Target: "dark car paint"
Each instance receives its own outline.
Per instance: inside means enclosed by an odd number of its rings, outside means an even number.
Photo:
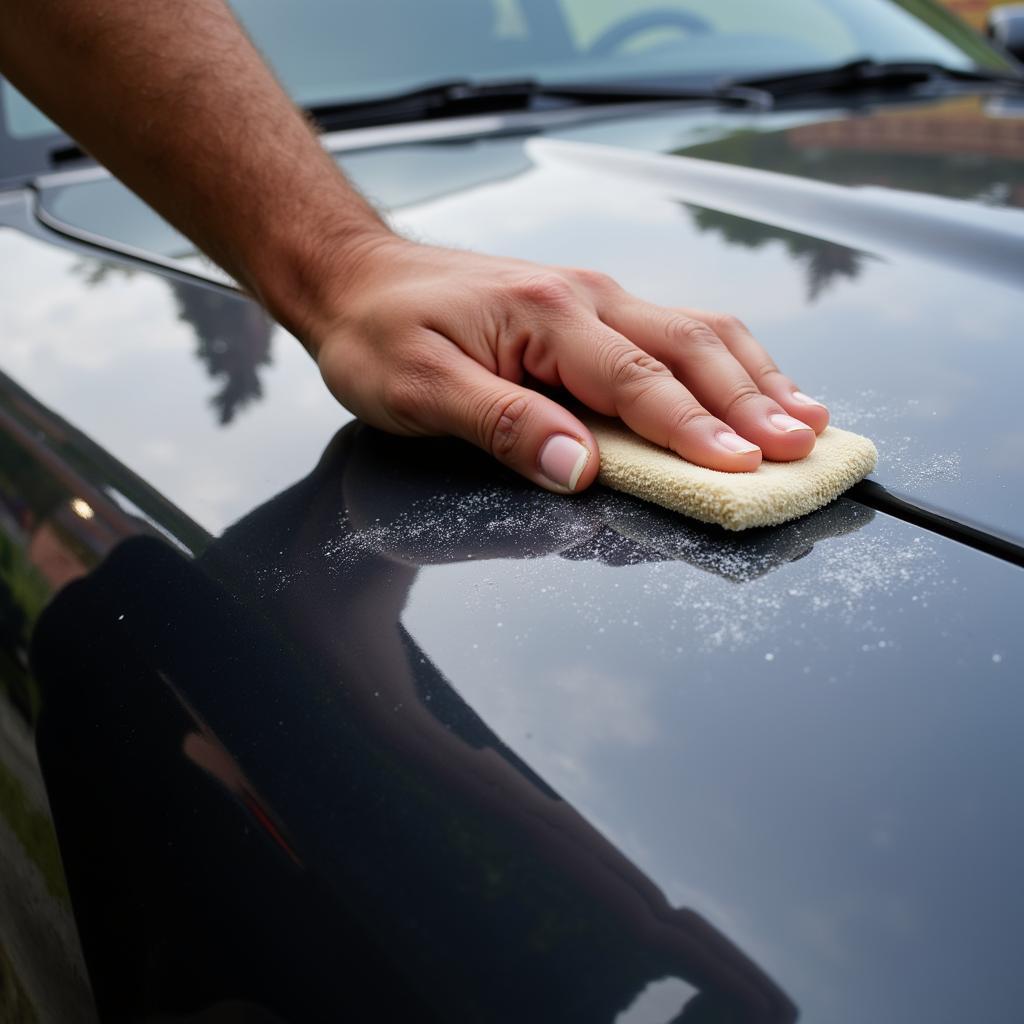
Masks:
[[[396,225],[428,239],[563,264],[588,263],[611,273],[635,293],[666,305],[697,295],[701,304],[744,316],[778,361],[811,393],[834,405],[836,423],[870,432],[884,452],[876,480],[902,497],[1018,546],[1024,545],[1024,440],[1015,421],[1017,352],[1006,340],[1020,335],[1020,293],[1024,276],[1024,113],[1010,100],[988,96],[862,110],[855,116],[807,110],[759,114],[701,109],[561,128],[538,136],[409,145],[404,157],[417,175],[397,173],[403,155],[392,147],[343,155],[344,168],[389,210]],[[192,248],[110,179],[44,188],[39,202],[51,225],[94,238],[104,229],[110,243],[180,259]]]
[[[1024,999],[1018,965],[1020,798],[1021,568],[849,498],[781,529],[730,536],[599,489],[571,501],[534,491],[456,442],[397,441],[345,422],[298,347],[227,289],[68,240],[52,232],[87,182],[40,194],[51,226],[34,223],[25,193],[2,202],[0,305],[8,319],[0,391],[5,589],[22,611],[3,681],[30,723],[41,713],[40,750],[93,989],[110,1019],[230,1019],[337,1020],[339,1004],[376,1019],[670,1021],[803,1019],[813,1021],[1014,1020]],[[950,230],[992,223],[980,201],[1003,203],[1008,234],[1016,230],[1024,124],[980,99],[857,116],[680,111],[558,131],[558,141],[480,138],[348,154],[343,163],[373,193],[374,169],[410,162],[418,195],[398,175],[375,190],[400,227],[446,242],[607,270],[655,302],[690,298],[745,315],[781,363],[849,425],[879,441],[881,485],[1018,545],[1024,466],[1015,414],[1021,291],[1012,283],[914,242],[850,245],[780,221],[767,178],[744,214],[687,199],[698,178],[660,156],[680,152],[847,187],[868,213],[906,188]],[[937,198],[957,191],[942,123],[958,118],[981,138],[998,117],[1012,127],[998,155],[980,143],[954,213]],[[86,992],[57,866],[50,893],[66,992]],[[936,148],[912,175],[885,119],[905,118],[907,146]],[[625,170],[596,143],[625,145],[652,157]],[[65,995],[65,1020],[91,1019],[85,1004]],[[37,866],[52,864],[52,839],[36,842]]]

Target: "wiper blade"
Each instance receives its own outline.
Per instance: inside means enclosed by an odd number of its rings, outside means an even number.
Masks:
[[[695,101],[714,101],[728,105],[761,107],[773,105],[771,97],[758,89],[732,83],[706,88],[610,81],[606,82],[580,82],[561,84],[536,83],[535,95],[598,103],[643,102],[664,100]]]
[[[1014,73],[983,69],[962,69],[931,62],[878,62],[868,57],[843,64],[790,73],[729,80],[723,86],[748,88],[769,93],[774,99],[823,92],[862,91],[874,89],[896,89],[937,82],[995,85],[1024,89],[1024,77]]]
[[[550,83],[529,79],[479,81],[456,79],[429,85],[418,89],[349,102],[308,107],[306,112],[324,129],[346,128],[442,117],[546,108],[552,109],[560,103],[570,106],[671,101],[708,101],[735,106],[764,108],[772,106],[772,98],[766,92],[737,83],[704,88],[622,81]]]

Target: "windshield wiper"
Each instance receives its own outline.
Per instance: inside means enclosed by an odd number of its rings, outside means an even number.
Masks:
[[[764,92],[776,99],[820,93],[859,92],[874,90],[898,90],[919,85],[945,82],[972,85],[993,85],[1019,89],[1024,88],[1024,76],[1009,72],[981,69],[961,69],[930,62],[901,61],[897,62],[878,62],[868,57],[843,64],[790,73],[729,80],[722,87],[749,88]]]
[[[477,81],[457,79],[437,83],[413,90],[355,101],[307,107],[307,112],[324,129],[349,128],[463,115],[543,109],[556,109],[561,106],[606,105],[666,101],[707,101],[734,106],[764,108],[772,106],[772,98],[765,92],[736,82],[708,88],[612,81],[600,82],[547,83],[532,79]]]
[[[707,88],[622,81],[595,82],[547,83],[532,79],[477,81],[456,78],[416,89],[361,100],[331,104],[307,105],[304,110],[322,130],[339,130],[474,114],[667,101],[708,101],[729,106],[769,109],[774,103],[768,92],[740,84],[727,83]],[[71,142],[50,152],[51,161],[56,166],[84,158],[87,154]]]

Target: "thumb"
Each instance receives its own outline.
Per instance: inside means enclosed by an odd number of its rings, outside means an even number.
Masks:
[[[440,429],[476,444],[518,473],[547,489],[559,493],[574,493],[589,487],[599,470],[599,451],[594,437],[581,422],[564,407],[540,394],[500,378],[467,356],[459,353],[450,366],[442,387],[434,396],[434,419]]]

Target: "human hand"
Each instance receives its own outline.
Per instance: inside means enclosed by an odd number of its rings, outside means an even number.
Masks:
[[[785,461],[806,456],[829,418],[825,408],[800,396],[745,328],[730,316],[656,307],[628,294],[604,275],[421,246],[395,237],[343,176],[222,2],[65,4],[22,0],[6,4],[12,31],[0,31],[0,60],[7,76],[141,197],[196,243],[310,348],[331,391],[351,410],[376,427],[403,434],[452,434],[470,440],[537,484],[562,493],[589,487],[600,468],[595,438],[570,411],[528,387],[531,381],[565,389],[595,411],[621,417],[632,430],[696,463],[727,471],[753,470],[763,457]],[[238,116],[240,98],[258,116]],[[153,39],[160,40],[160,61],[151,60]]]
[[[661,308],[632,296],[605,275],[425,246],[384,235],[345,263],[344,285],[331,303],[338,313],[309,323],[305,338],[332,393],[360,418],[389,432],[411,435],[453,434],[474,443],[537,484],[560,493],[582,490],[594,481],[599,467],[596,441],[572,412],[529,387],[531,381],[565,389],[596,412],[619,417],[635,432],[697,464],[724,471],[751,471],[765,458],[783,462],[805,457],[828,422],[827,408],[805,396],[778,371],[763,348],[735,317],[691,309]]]

